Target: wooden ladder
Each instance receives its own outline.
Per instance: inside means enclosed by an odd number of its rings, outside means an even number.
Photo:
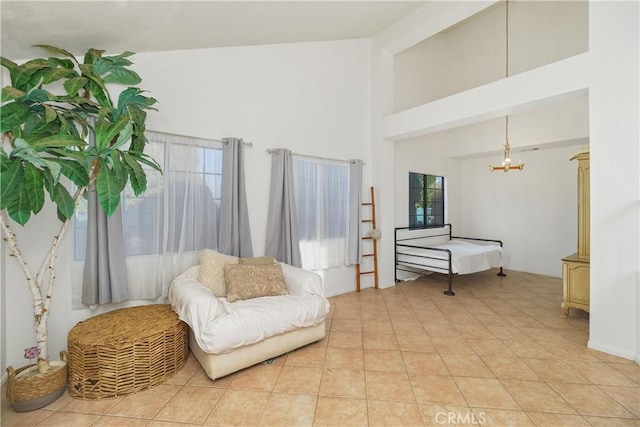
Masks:
[[[375,204],[374,191],[374,187],[370,187],[370,202],[366,202],[362,203],[363,208],[363,218],[365,217],[365,209],[369,208],[370,214],[367,219],[362,219],[361,221],[363,225],[368,225],[368,232],[363,232],[362,235],[363,246],[367,242],[369,247],[367,251],[363,248],[363,261],[367,259],[367,265],[373,264],[373,268],[363,271],[360,264],[356,264],[357,292],[360,292],[361,286],[361,275],[374,274],[374,285],[375,289],[378,289],[378,278],[377,255],[377,240],[371,237],[370,232],[376,228]]]

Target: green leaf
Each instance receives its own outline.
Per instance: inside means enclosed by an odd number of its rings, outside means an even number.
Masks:
[[[11,81],[13,86],[21,90],[27,91],[34,86],[29,85],[31,77],[38,70],[27,68],[23,66],[15,66],[10,72]]]
[[[90,48],[85,55],[84,60],[85,64],[91,64],[95,63],[98,59],[102,57],[102,54],[106,51]]]
[[[23,67],[30,69],[38,69],[47,68],[51,66],[51,65],[48,59],[44,58],[37,58],[30,60],[22,64],[22,68]]]
[[[13,157],[15,152],[24,149],[28,150],[30,147],[26,140],[22,138],[15,138],[13,143],[14,147],[15,147],[13,152],[11,153],[10,157]]]
[[[86,144],[86,142],[80,138],[76,136],[68,135],[53,135],[48,137],[44,138],[28,143],[30,147],[37,151],[41,151],[46,150],[52,148],[75,147],[84,147]]]
[[[42,171],[35,167],[29,163],[25,163],[24,168],[24,187],[26,191],[27,198],[29,199],[29,204],[34,214],[39,213],[44,204],[44,179],[42,175]]]
[[[96,75],[101,76],[108,72],[113,66],[113,62],[108,59],[110,58],[100,58],[93,63],[93,71]]]
[[[59,54],[70,58],[75,61],[75,56],[71,53],[63,49],[50,45],[40,44],[34,45],[34,47],[37,47],[42,48],[50,52]]]
[[[120,194],[124,189],[127,183],[128,176],[128,172],[120,157],[121,152],[113,151],[109,154],[108,159],[112,166],[112,171],[118,180],[119,186],[118,190]]]
[[[100,79],[97,83],[96,80],[100,78],[95,77],[91,77],[88,86],[90,92],[97,101],[100,106],[108,108],[110,110],[112,107],[112,103],[110,99],[106,88]]]
[[[0,57],[0,62],[1,66],[5,68],[10,71],[18,65],[14,62],[4,57]]]
[[[80,186],[89,186],[89,179],[88,172],[85,166],[84,160],[81,162],[74,160],[55,158],[48,158],[47,161],[54,162],[61,166],[62,170],[61,171],[62,175],[68,177],[75,185]]]
[[[127,51],[124,52],[115,56],[115,57],[122,58],[126,58],[135,55],[135,52]]]
[[[43,76],[46,70],[51,68],[51,65],[47,59],[41,58],[34,59],[14,68],[10,73],[11,78],[14,86],[20,89],[28,91],[33,88],[40,86],[43,81]]]
[[[60,210],[61,209],[57,208],[56,211],[57,216],[60,222],[65,223],[63,222],[67,221],[67,217],[66,219],[63,214]]]
[[[113,150],[117,150],[125,144],[130,141],[133,131],[133,124],[127,120],[124,128],[120,132],[117,139],[114,144],[110,148]]]
[[[22,185],[24,178],[24,171],[22,165],[22,161],[19,159],[11,159],[11,165],[0,174],[0,209],[6,208],[12,200],[18,196],[18,192]]]
[[[57,118],[57,114],[55,110],[51,107],[49,105],[43,104],[43,106],[45,110],[45,120],[46,124],[51,122]]]
[[[100,168],[96,180],[96,188],[98,200],[103,210],[107,216],[111,216],[116,210],[120,202],[121,187],[119,179],[112,170],[108,168],[107,164],[101,159],[99,161]]]
[[[27,192],[26,188],[23,186],[19,188],[19,189],[15,198],[11,201],[7,207],[7,211],[9,215],[13,220],[19,224],[24,226],[28,221],[30,217],[31,209]]]
[[[123,155],[124,160],[129,169],[129,175],[131,186],[134,191],[135,196],[137,197],[145,191],[147,186],[147,180],[146,175],[144,171],[140,165],[132,156],[125,152]]]
[[[48,91],[41,89],[33,89],[28,92],[24,99],[26,101],[30,101],[36,103],[40,103],[51,100],[52,95]]]
[[[50,129],[51,131],[51,126],[47,124],[44,113],[45,111],[41,105],[36,107],[32,106],[32,113],[26,121],[23,127],[24,135],[27,138],[31,140],[36,140],[43,136],[49,135]]]
[[[12,162],[2,146],[0,146],[0,173],[4,172],[6,170],[11,167],[12,163]]]
[[[0,132],[6,132],[18,127],[26,121],[30,114],[29,108],[24,103],[16,101],[0,106]]]
[[[75,207],[74,202],[71,196],[65,187],[62,184],[58,183],[53,186],[53,187],[50,193],[51,200],[56,204],[58,209],[65,219],[72,218]]]
[[[16,147],[11,154],[12,157],[20,158],[27,162],[39,167],[45,168],[49,172],[44,175],[50,175],[54,183],[58,183],[57,182],[61,173],[61,166],[54,162],[50,161],[48,157],[43,157],[38,153],[23,140],[21,139],[16,139],[15,142]]]
[[[126,67],[132,65],[132,63],[130,60],[126,59],[127,57],[132,55],[135,53],[129,52],[125,52],[123,53],[118,55],[110,56],[105,58],[113,64],[113,66],[120,67]]]
[[[114,68],[102,79],[106,83],[113,83],[127,85],[135,85],[141,82],[141,79],[139,75],[133,71],[120,67]]]
[[[109,147],[112,140],[117,137],[119,133],[123,131],[129,122],[129,118],[126,116],[121,116],[116,123],[110,123],[102,120],[97,122],[95,126],[96,138],[96,149],[100,152]]]
[[[63,159],[68,158],[74,161],[82,164],[86,164],[89,156],[87,151],[80,151],[64,149],[52,149],[47,151],[58,156]]]
[[[153,169],[158,171],[162,173],[162,170],[160,165],[150,156],[144,153],[134,152],[129,151],[129,153],[135,160],[152,168]]]
[[[20,98],[25,95],[25,92],[11,86],[7,86],[2,89],[1,100],[2,102],[11,101],[9,100]]]
[[[116,120],[119,115],[124,114],[128,111],[131,116],[133,121],[136,122],[141,121],[143,124],[146,116],[142,110],[151,108],[151,106],[157,102],[154,98],[145,97],[141,95],[144,91],[134,87],[130,87],[121,92],[118,99],[118,106],[116,112],[114,112],[114,120]],[[142,117],[135,117],[141,115],[142,112]]]
[[[35,164],[40,164],[47,168],[52,178],[54,183],[57,184],[59,180],[62,170],[61,166],[55,162],[48,160],[49,159],[38,158],[39,162],[31,162]]]
[[[52,65],[57,66],[71,70],[74,69],[74,62],[68,59],[64,59],[53,57],[51,57],[47,59]]]
[[[87,85],[88,79],[84,77],[75,77],[69,79],[65,81],[63,85],[68,95],[73,97],[77,95],[78,91]]]
[[[132,138],[132,143],[130,144],[129,151],[143,152],[147,141],[145,134],[144,135],[145,130],[146,112],[137,108],[131,108],[130,106],[127,110],[129,114],[134,125],[134,128]]]
[[[77,75],[76,71],[64,68],[54,68],[43,71],[43,84],[49,84],[64,78],[70,78]]]

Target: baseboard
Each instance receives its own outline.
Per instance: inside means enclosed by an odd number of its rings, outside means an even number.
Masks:
[[[349,286],[349,287],[345,286],[338,289],[333,289],[333,290],[329,292],[325,292],[325,297],[327,298],[345,294],[353,292],[357,291],[356,290],[354,285],[353,287]],[[369,288],[374,286],[372,285],[373,286],[362,287],[361,290],[364,289]]]
[[[599,351],[616,356],[626,359],[634,361],[640,365],[640,354],[635,354],[632,352],[625,351],[618,348],[606,345],[589,340],[587,344],[588,348]]]

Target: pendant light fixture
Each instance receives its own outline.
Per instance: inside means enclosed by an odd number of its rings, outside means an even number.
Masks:
[[[491,171],[501,170],[506,173],[510,170],[523,170],[524,166],[524,162],[520,162],[516,165],[511,165],[509,138],[509,116],[505,115],[505,133],[504,154],[504,158],[501,166],[490,165],[489,167]],[[505,78],[509,78],[509,0],[505,0],[505,74]]]

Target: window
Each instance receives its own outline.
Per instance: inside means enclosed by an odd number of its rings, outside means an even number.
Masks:
[[[433,226],[444,225],[444,177],[410,172],[409,175],[409,227]]]
[[[298,230],[303,268],[312,269],[325,269],[345,265],[347,255],[349,211],[349,166],[343,162],[313,159],[295,156],[293,169],[296,205],[298,220]]]
[[[221,195],[222,148],[199,145],[189,145],[174,141],[162,141],[148,135],[149,141],[146,151],[162,166],[163,174],[146,167],[147,179],[147,190],[137,198],[128,184],[122,195],[121,207],[123,218],[123,229],[126,257],[164,253],[172,253],[216,247]],[[74,221],[74,260],[79,261],[84,260],[86,250],[87,204],[84,199],[76,211]]]
[[[199,261],[201,248],[217,248],[221,194],[223,153],[221,143],[213,141],[147,131],[146,135],[149,141],[145,151],[161,165],[163,173],[147,169],[147,190],[138,198],[129,187],[122,194],[122,210],[126,265],[130,300],[150,300],[167,296],[170,283],[179,274]],[[85,257],[87,220],[87,205],[84,201],[74,215],[74,257],[76,261],[83,261]],[[72,306],[75,310],[84,308],[81,299],[82,294],[83,262],[77,262],[72,267]]]

